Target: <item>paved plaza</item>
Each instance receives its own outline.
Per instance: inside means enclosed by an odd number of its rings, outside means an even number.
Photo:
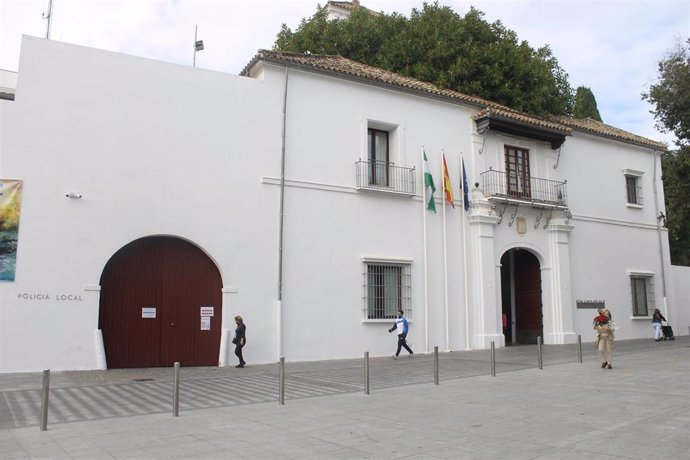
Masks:
[[[541,459],[690,458],[690,339],[683,335],[674,341],[633,340],[616,342],[613,370],[601,369],[592,343],[583,344],[583,363],[579,363],[577,345],[543,347],[543,369],[539,369],[536,346],[519,346],[496,350],[496,376],[491,376],[489,351],[439,353],[439,386],[434,383],[434,354],[397,359],[379,357],[370,359],[370,394],[365,394],[363,359],[286,364],[284,405],[278,405],[278,365],[251,365],[246,368],[182,368],[181,375],[179,417],[172,417],[173,369],[52,372],[47,432],[39,430],[42,373],[0,374],[0,459],[28,458],[85,459],[138,458],[392,459],[396,458]]]

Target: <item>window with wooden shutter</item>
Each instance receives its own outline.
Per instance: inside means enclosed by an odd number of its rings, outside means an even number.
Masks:
[[[530,179],[529,151],[525,149],[509,146],[505,146],[506,173],[506,189],[509,196],[520,198],[531,198]]]

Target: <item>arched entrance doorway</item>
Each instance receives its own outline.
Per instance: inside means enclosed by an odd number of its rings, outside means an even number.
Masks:
[[[99,327],[102,331],[108,368],[118,368],[172,366],[176,361],[185,366],[218,365],[221,324],[222,281],[219,271],[211,259],[196,246],[179,238],[156,236],[142,238],[129,243],[113,255],[104,268],[100,281],[101,288],[99,318]]]
[[[502,299],[503,329],[506,345],[517,344],[536,344],[539,336],[543,336],[542,305],[541,275],[540,264],[536,256],[526,249],[515,248],[508,251],[501,257],[501,289]]]

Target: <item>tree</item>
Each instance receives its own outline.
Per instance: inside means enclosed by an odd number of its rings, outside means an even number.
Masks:
[[[690,266],[690,192],[690,46],[690,39],[683,44],[680,40],[676,45],[658,65],[658,81],[651,85],[648,92],[642,94],[642,98],[650,102],[655,107],[652,111],[657,122],[657,128],[664,132],[674,132],[679,149],[667,152],[662,158],[663,180],[667,214],[666,225],[669,231],[669,242],[671,250],[671,260],[673,264]]]
[[[679,41],[676,45],[658,65],[659,81],[650,86],[649,92],[642,94],[642,98],[648,101],[656,107],[652,112],[657,122],[656,126],[663,132],[673,132],[677,138],[679,146],[687,145],[690,140],[690,38],[684,44]]]
[[[504,27],[499,20],[490,24],[484,18],[484,13],[472,7],[462,18],[449,7],[424,3],[422,10],[412,9],[409,19],[399,14],[374,14],[363,8],[355,8],[347,19],[328,20],[325,8],[319,6],[314,16],[303,20],[295,33],[283,23],[273,48],[280,51],[320,54],[337,54],[351,59],[450,89],[477,96],[537,115],[571,115],[573,106],[573,92],[568,81],[568,74],[559,66],[548,45],[534,50],[527,41],[519,41],[515,32]]]
[[[677,151],[671,151],[662,156],[663,182],[666,207],[666,226],[669,232],[669,241],[671,256],[671,262],[676,265],[690,266],[690,201],[688,197],[690,193],[690,146],[685,145]]]
[[[595,97],[590,88],[581,86],[576,89],[574,110],[573,113],[573,117],[577,119],[591,118],[592,119],[601,122],[602,120],[597,105]]]

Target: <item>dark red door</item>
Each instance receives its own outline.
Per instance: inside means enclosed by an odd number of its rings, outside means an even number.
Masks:
[[[514,250],[514,273],[516,324],[517,343],[536,343],[539,336],[543,336],[542,319],[542,298],[540,265],[538,259],[530,252],[526,250]]]
[[[101,292],[99,326],[103,333],[108,368],[171,366],[176,360],[185,366],[218,364],[221,324],[221,277],[215,265],[205,253],[191,243],[173,237],[147,237],[132,242],[116,253],[107,264],[101,277]],[[210,310],[214,315],[205,321],[201,317],[202,306],[207,315]]]

